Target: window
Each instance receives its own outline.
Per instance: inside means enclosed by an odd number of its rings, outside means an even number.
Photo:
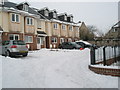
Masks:
[[[25,42],[28,43],[33,43],[33,37],[31,36],[25,36]]]
[[[55,17],[56,19],[57,15],[54,11],[53,16],[54,19]]]
[[[70,25],[69,28],[69,30],[73,30],[73,26]]]
[[[41,43],[40,41],[41,45],[44,45],[44,37],[41,37]]]
[[[23,5],[23,9],[24,11],[28,11],[28,5]]]
[[[66,30],[66,25],[63,24],[62,26],[62,30]]]
[[[19,15],[17,14],[12,14],[12,22],[19,22]]]
[[[43,11],[45,12],[45,16],[48,16],[48,11],[47,10]]]
[[[71,16],[70,21],[73,22],[73,17],[72,18]]]
[[[79,27],[76,27],[76,30],[79,31]]]
[[[60,38],[60,43],[66,42],[65,41],[65,39],[64,38]]]
[[[19,40],[19,35],[17,34],[9,34],[9,40]]]
[[[52,38],[51,41],[53,43],[57,43],[57,38]]]
[[[58,28],[58,24],[55,23],[54,25],[54,29],[57,29]]]
[[[67,16],[65,14],[64,19],[65,20],[67,20]]]
[[[33,22],[33,18],[28,17],[26,18],[27,20],[27,25],[34,25]]]
[[[37,28],[41,28],[41,21],[38,21],[37,24]]]
[[[70,38],[68,38],[68,42],[72,42],[72,39]]]

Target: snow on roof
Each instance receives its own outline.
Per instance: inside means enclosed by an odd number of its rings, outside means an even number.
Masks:
[[[57,15],[59,16],[64,15],[67,15],[66,11],[65,13],[61,13]]]
[[[39,11],[48,9],[48,11],[50,11],[48,7],[44,7],[44,8],[39,9]]]

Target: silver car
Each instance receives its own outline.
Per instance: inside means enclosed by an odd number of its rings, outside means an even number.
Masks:
[[[28,48],[25,42],[21,40],[9,40],[7,41],[3,41],[2,44],[2,55],[8,56],[12,57],[10,56],[23,55],[23,57],[27,56],[28,54]]]

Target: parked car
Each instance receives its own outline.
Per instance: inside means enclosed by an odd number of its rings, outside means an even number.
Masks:
[[[23,55],[21,56],[26,57],[28,54],[28,50],[27,46],[25,42],[21,40],[9,40],[7,41],[3,41],[2,44],[2,55],[8,56],[12,57],[10,56]]]
[[[85,41],[80,40],[75,42],[85,48],[89,48],[93,46],[93,45]]]
[[[60,47],[58,48],[63,49],[78,49],[82,48],[82,46],[77,44],[74,42],[64,42],[58,46]]]

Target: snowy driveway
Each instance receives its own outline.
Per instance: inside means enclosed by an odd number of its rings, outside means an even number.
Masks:
[[[28,57],[22,58],[24,57],[15,58],[11,58],[7,57],[7,58],[0,56],[2,63],[2,87],[5,88],[118,88],[118,78],[116,77],[100,75],[96,74],[88,69],[88,66],[90,57],[89,53],[89,49],[81,50],[83,51],[77,50],[65,50],[51,51],[47,49],[43,49],[38,51],[33,51],[29,53]]]

